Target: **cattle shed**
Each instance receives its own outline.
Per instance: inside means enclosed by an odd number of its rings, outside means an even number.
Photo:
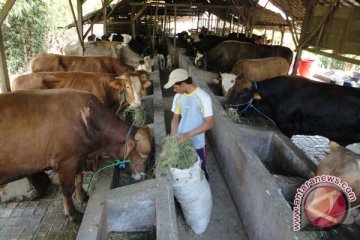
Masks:
[[[142,1],[116,0],[102,0],[103,8],[86,15],[82,15],[82,6],[87,0],[68,0],[75,22],[67,27],[76,27],[80,42],[84,47],[84,41],[91,33],[93,24],[103,24],[105,33],[127,33],[134,36],[142,34],[150,36],[159,36],[176,35],[176,23],[179,18],[191,16],[197,19],[196,28],[191,30],[198,33],[203,28],[211,29],[211,24],[215,24],[219,35],[225,35],[225,23],[229,32],[233,31],[251,36],[256,28],[291,32],[296,48],[295,70],[300,60],[302,51],[306,50],[356,64],[360,64],[359,60],[344,55],[360,55],[360,0],[319,0],[269,0],[286,14],[286,19],[260,5],[258,0],[228,0],[174,1],[146,0]],[[226,206],[238,218],[238,212],[247,230],[243,229],[230,217],[221,212],[221,208],[213,210],[216,217],[228,218],[229,226],[221,230],[222,225],[218,224],[201,239],[221,239],[216,233],[219,229],[235,239],[319,239],[314,232],[294,232],[290,220],[293,212],[290,205],[291,197],[282,197],[288,188],[290,176],[295,176],[304,179],[314,176],[315,165],[281,133],[266,126],[251,126],[232,122],[222,105],[223,98],[211,93],[216,121],[220,123],[210,130],[207,139],[213,148],[209,156],[220,158],[215,172],[224,177],[225,181],[220,184],[211,179],[212,187],[217,185],[222,189],[229,189],[229,193],[217,192],[214,198],[225,205],[229,202],[234,202],[235,206]],[[157,174],[156,179],[143,182],[134,187],[111,189],[112,172],[108,171],[95,184],[96,193],[89,204],[78,239],[103,239],[111,231],[125,231],[154,230],[154,225],[159,224],[156,234],[156,239],[199,239],[199,237],[181,235],[182,230],[174,213],[174,199],[168,176]],[[158,71],[154,71],[151,78],[155,79],[153,96],[146,98],[145,102],[153,112],[152,127],[155,144],[155,159],[160,153],[166,133],[165,122],[170,123],[165,115],[171,113],[169,104],[173,96],[163,90],[161,85],[165,81]],[[194,69],[193,63],[183,54],[179,54],[179,66],[187,70],[198,84],[207,91],[211,92],[205,80],[210,79],[209,73],[198,69]],[[10,91],[10,85],[1,30],[0,28],[0,87],[3,92]],[[2,23],[16,0],[7,0],[0,12],[0,22]],[[122,213],[125,220],[142,219],[134,229],[118,223]],[[205,13],[211,20],[211,15],[217,16],[218,22],[200,21],[200,16]],[[140,206],[135,217],[125,210]],[[119,202],[129,203],[129,196],[135,199],[132,203],[118,208]],[[91,24],[89,30],[83,32],[85,24]],[[280,160],[288,160],[284,166]],[[72,4],[77,1],[77,10]],[[172,21],[173,28],[169,27]],[[352,229],[345,231],[351,233]]]
[[[285,19],[279,15],[259,5],[259,0],[203,0],[199,1],[181,0],[145,0],[141,1],[119,0],[102,0],[103,8],[83,16],[82,6],[87,0],[76,0],[77,10],[73,6],[73,1],[69,1],[75,22],[67,27],[72,27],[76,26],[79,38],[82,43],[93,27],[84,33],[82,24],[89,24],[102,23],[104,27],[104,32],[118,31],[122,33],[126,31],[134,35],[142,29],[146,23],[147,30],[143,32],[149,35],[154,35],[157,30],[163,33],[171,33],[166,27],[170,21],[175,22],[173,33],[176,32],[176,21],[181,16],[199,16],[206,12],[210,15],[216,15],[218,19],[230,23],[230,29],[239,31],[239,25],[245,34],[251,35],[254,28],[265,28],[283,32],[286,30],[291,32],[297,53],[293,69],[297,69],[301,57],[302,49],[355,64],[360,64],[353,56],[360,54],[359,27],[360,0],[273,0],[269,1],[285,13]],[[1,88],[3,92],[10,91],[10,86],[1,34],[0,35]],[[0,22],[2,24],[16,0],[7,0],[1,9]],[[202,27],[209,27],[210,21],[197,25],[195,32]],[[217,27],[224,29],[217,21]],[[351,53],[351,57],[343,55]]]

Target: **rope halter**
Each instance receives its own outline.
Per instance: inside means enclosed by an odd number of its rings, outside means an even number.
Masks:
[[[250,99],[246,102],[245,103],[233,104],[226,104],[225,107],[230,107],[235,108],[238,112],[240,106],[245,106],[245,108],[244,109],[240,111],[240,115],[241,114],[245,112],[250,108],[254,109],[256,112],[268,120],[275,126],[277,127],[277,126],[274,120],[273,120],[268,116],[260,111],[260,110],[255,107],[253,103],[254,99],[254,95],[252,95]],[[255,92],[256,94],[258,89],[257,83],[256,81],[252,80],[253,86],[254,84]]]

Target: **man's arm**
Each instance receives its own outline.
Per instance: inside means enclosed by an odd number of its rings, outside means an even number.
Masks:
[[[179,136],[179,139],[180,137],[181,141],[185,141],[189,139],[191,137],[197,135],[206,131],[212,128],[213,126],[213,117],[211,116],[205,118],[205,122],[197,128],[194,129]]]
[[[180,116],[181,115],[174,113],[171,123],[171,131],[170,135],[175,135],[177,133],[177,129],[180,121]]]

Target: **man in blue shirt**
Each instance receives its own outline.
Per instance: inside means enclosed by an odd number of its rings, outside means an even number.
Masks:
[[[171,135],[177,134],[182,141],[186,141],[190,139],[201,160],[201,167],[204,172],[207,179],[208,179],[208,173],[206,165],[205,138],[205,132],[213,126],[213,114],[211,98],[206,92],[194,84],[191,77],[190,78],[186,70],[178,68],[172,71],[169,76],[169,82],[163,87],[167,89],[173,87],[174,92],[176,92],[171,109],[174,114],[171,123]]]

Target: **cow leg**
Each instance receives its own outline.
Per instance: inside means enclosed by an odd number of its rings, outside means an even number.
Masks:
[[[76,211],[72,198],[72,196],[74,192],[75,186],[74,187],[76,171],[75,170],[70,168],[71,167],[64,167],[59,170],[59,179],[60,189],[63,195],[64,212],[66,216],[69,216],[71,221],[76,221],[80,220],[81,213],[80,215],[80,213]]]
[[[80,171],[76,174],[75,181],[75,189],[76,199],[81,202],[83,203],[88,201],[88,197],[82,186],[83,178],[82,172]]]

